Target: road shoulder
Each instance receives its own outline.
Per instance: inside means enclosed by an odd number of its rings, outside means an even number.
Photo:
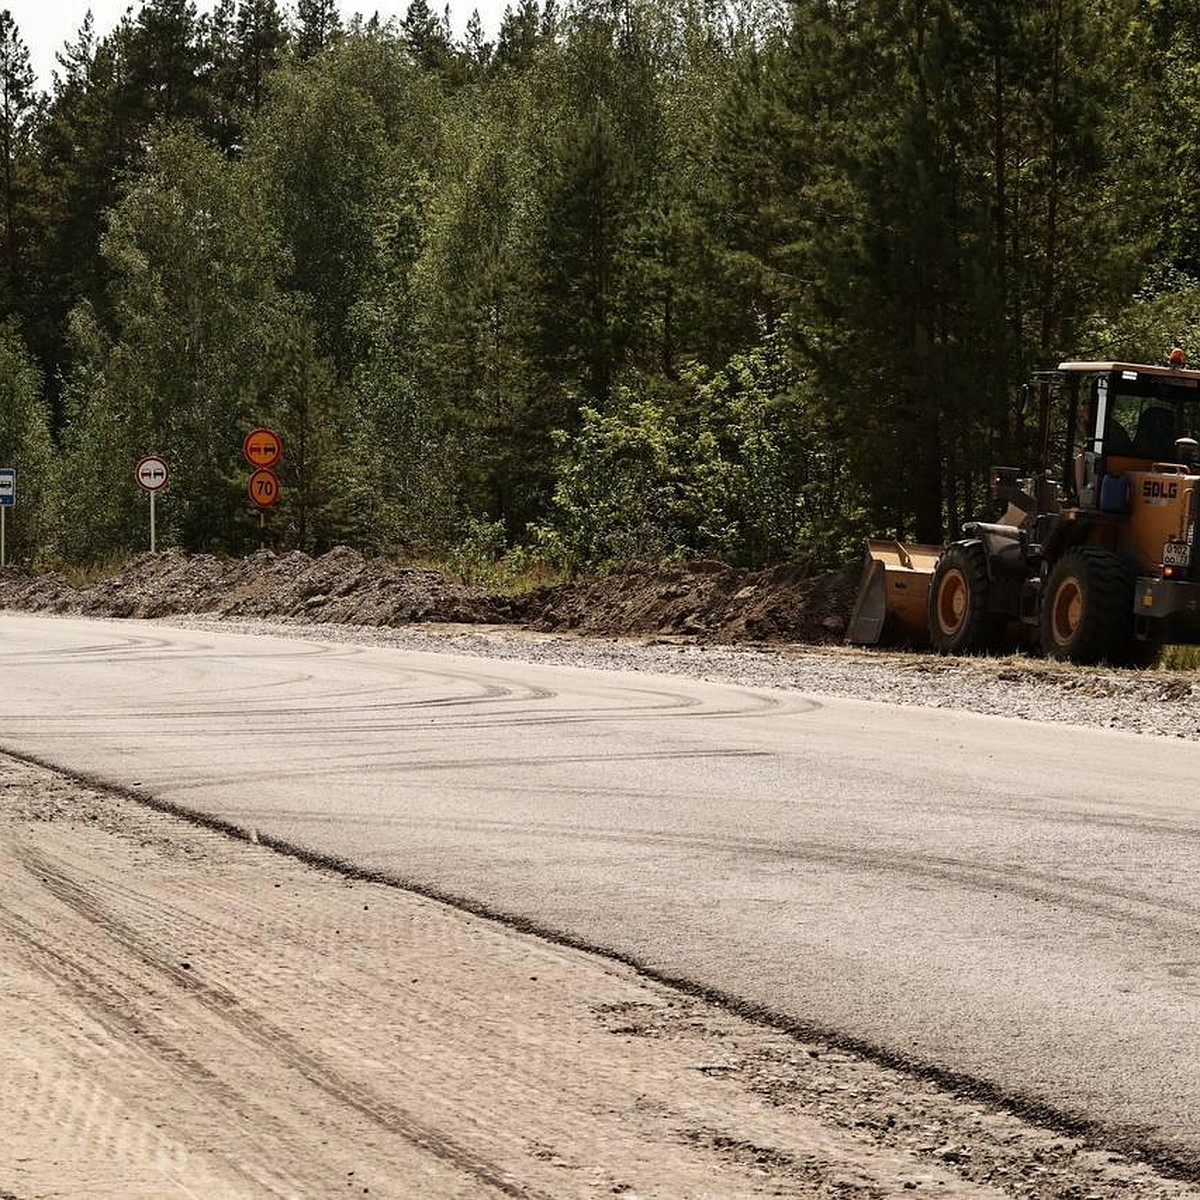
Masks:
[[[644,978],[622,964],[555,944],[391,886],[349,879],[14,759],[0,758],[0,1019],[7,1045],[0,1067],[0,1144],[21,1149],[0,1162],[0,1196],[243,1196],[348,1194],[454,1196],[1074,1196],[1172,1200],[1197,1193],[1138,1164],[828,1046],[801,1041]]]

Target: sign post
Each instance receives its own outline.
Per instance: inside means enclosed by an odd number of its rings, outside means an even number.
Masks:
[[[254,469],[248,482],[248,496],[258,510],[258,524],[260,532],[260,544],[265,521],[265,511],[280,501],[281,485],[277,475],[271,468],[280,461],[282,453],[282,440],[275,431],[265,428],[256,428],[246,435],[243,444],[243,457]]]
[[[16,471],[12,468],[0,468],[0,569],[6,565],[6,513],[8,508],[15,506],[16,486]]]
[[[163,459],[157,456],[145,456],[135,466],[135,480],[141,488],[149,493],[150,517],[150,553],[156,553],[156,494],[166,486],[169,474],[167,465]]]

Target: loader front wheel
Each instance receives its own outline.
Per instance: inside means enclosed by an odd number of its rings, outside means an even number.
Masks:
[[[986,654],[997,647],[1004,627],[1004,617],[987,611],[989,576],[986,552],[980,541],[964,541],[949,546],[939,558],[930,586],[928,615],[931,645],[942,654]]]
[[[1049,575],[1043,594],[1040,625],[1042,649],[1047,656],[1083,664],[1094,664],[1103,659],[1116,665],[1128,662],[1133,652],[1133,623],[1134,573],[1118,554],[1095,547],[1084,547],[1065,553]]]

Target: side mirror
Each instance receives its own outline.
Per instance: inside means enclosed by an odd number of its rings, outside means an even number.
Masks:
[[[1031,383],[1024,383],[1021,388],[1020,395],[1019,410],[1022,417],[1027,419],[1033,415],[1035,408],[1034,393],[1034,389]]]

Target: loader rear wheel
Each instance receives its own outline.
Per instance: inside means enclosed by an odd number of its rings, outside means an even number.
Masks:
[[[930,586],[928,614],[931,645],[942,654],[974,654],[987,653],[997,648],[1004,626],[1004,616],[987,611],[989,576],[986,551],[980,541],[965,541],[950,545],[939,558]]]
[[[1104,659],[1114,664],[1129,662],[1133,654],[1133,604],[1135,581],[1133,571],[1118,554],[1095,547],[1082,547],[1064,555],[1050,573],[1043,595],[1040,625],[1042,649],[1047,656],[1090,665]]]

